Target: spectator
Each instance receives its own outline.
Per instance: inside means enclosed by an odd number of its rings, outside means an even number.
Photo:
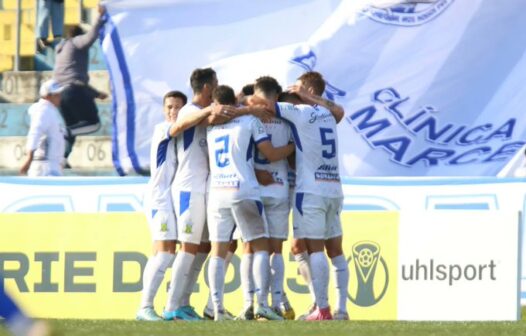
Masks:
[[[60,38],[63,36],[64,16],[64,0],[38,0],[38,6],[37,29],[36,33],[37,35],[37,50],[42,51],[51,44],[48,38],[50,18],[51,18],[51,25],[53,36],[55,40]]]
[[[65,155],[67,158],[71,151],[77,135],[91,134],[100,128],[100,122],[97,107],[95,103],[95,98],[104,99],[108,96],[106,93],[100,92],[89,85],[88,65],[89,59],[89,49],[97,39],[99,30],[103,23],[103,15],[105,11],[104,7],[99,6],[99,16],[96,23],[89,31],[85,33],[80,26],[74,26],[68,32],[67,38],[60,43],[56,48],[56,60],[53,78],[64,88],[60,107],[60,111],[65,121],[68,132],[66,139],[67,143]]]
[[[40,92],[41,99],[31,106],[28,111],[31,121],[26,146],[27,158],[20,170],[20,175],[39,176],[57,176],[62,175],[63,165],[62,167],[65,148],[65,139],[64,141],[65,129],[58,108],[60,104],[62,88],[55,80],[48,80],[41,85]]]

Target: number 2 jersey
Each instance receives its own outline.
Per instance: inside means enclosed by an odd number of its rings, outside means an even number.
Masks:
[[[288,103],[276,103],[276,115],[288,121],[290,125],[296,147],[296,193],[308,193],[331,198],[338,198],[343,196],[339,170],[337,150],[338,149],[336,123],[335,119],[329,110],[321,106],[295,105]]]
[[[255,117],[250,115],[238,117],[224,124],[220,125],[209,126],[207,132],[207,137],[210,167],[210,189],[209,200],[230,202],[248,199],[260,200],[260,194],[259,184],[256,178],[254,168],[254,152],[255,146],[261,142],[270,140],[261,121]]]

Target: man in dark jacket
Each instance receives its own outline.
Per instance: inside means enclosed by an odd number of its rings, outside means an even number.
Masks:
[[[99,6],[99,16],[96,22],[88,32],[84,33],[81,27],[77,26],[73,26],[68,32],[68,37],[56,47],[56,59],[53,77],[59,84],[65,88],[62,95],[60,110],[68,130],[66,152],[66,158],[70,153],[77,135],[83,135],[92,133],[96,131],[100,128],[100,121],[96,104],[95,103],[95,98],[104,99],[108,97],[107,93],[100,92],[89,85],[88,65],[89,61],[89,49],[97,39],[99,30],[103,23],[103,18],[105,11],[105,7]]]

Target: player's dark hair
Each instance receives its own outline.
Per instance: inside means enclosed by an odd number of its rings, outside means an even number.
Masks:
[[[278,97],[278,102],[286,102],[294,104],[301,104],[303,103],[299,95],[298,94],[286,91],[281,93],[280,93]]]
[[[230,86],[224,85],[219,85],[214,91],[212,95],[213,100],[218,103],[224,105],[236,105],[236,97],[234,91]]]
[[[206,83],[211,85],[216,77],[216,73],[213,69],[209,68],[200,69],[198,68],[193,71],[190,78],[190,84],[192,89],[194,93],[198,93],[202,92],[203,88]]]
[[[319,72],[311,71],[303,74],[298,78],[302,83],[304,87],[313,89],[314,94],[321,96],[325,90],[325,81],[322,76]]]
[[[253,83],[251,84],[247,84],[244,86],[243,87],[241,91],[245,96],[249,96],[254,94],[254,85]]]
[[[275,78],[268,76],[263,76],[256,79],[254,86],[254,91],[260,91],[267,97],[271,96],[278,95],[282,92],[282,88],[281,87]]]
[[[163,98],[163,104],[164,104],[167,98],[180,98],[182,101],[184,106],[185,105],[187,104],[187,96],[183,93],[179,91],[170,91],[166,93]]]

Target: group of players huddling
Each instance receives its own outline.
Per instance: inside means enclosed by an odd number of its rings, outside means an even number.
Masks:
[[[340,219],[343,197],[338,165],[336,124],[343,118],[344,112],[340,106],[321,97],[326,86],[321,73],[306,72],[285,92],[273,77],[260,77],[251,86],[254,93],[236,96],[231,86],[219,85],[214,69],[194,69],[190,79],[193,96],[190,103],[180,91],[167,92],[163,100],[165,121],[156,126],[151,144],[151,175],[148,194],[149,202],[147,215],[154,243],[154,255],[150,257],[144,270],[142,300],[136,319],[149,321],[214,319],[218,321],[235,319],[223,306],[225,274],[240,237],[244,245],[240,269],[245,307],[236,318],[241,320],[264,319],[273,320],[294,319],[295,314],[283,289],[284,267],[281,244],[288,239],[289,211],[293,209],[293,233],[292,250],[301,274],[309,287],[313,302],[309,311],[299,318],[306,320],[349,319],[346,307],[349,272],[347,262],[342,250],[342,232]],[[209,254],[208,279],[210,290],[209,299],[201,318],[190,304],[190,297],[202,267]],[[161,316],[154,311],[153,301],[166,271],[171,265],[172,271],[167,301]],[[326,253],[331,260],[337,294],[334,313],[330,309],[328,300],[329,266]],[[176,255],[176,242],[181,244]],[[267,304],[270,292],[272,305]]]

